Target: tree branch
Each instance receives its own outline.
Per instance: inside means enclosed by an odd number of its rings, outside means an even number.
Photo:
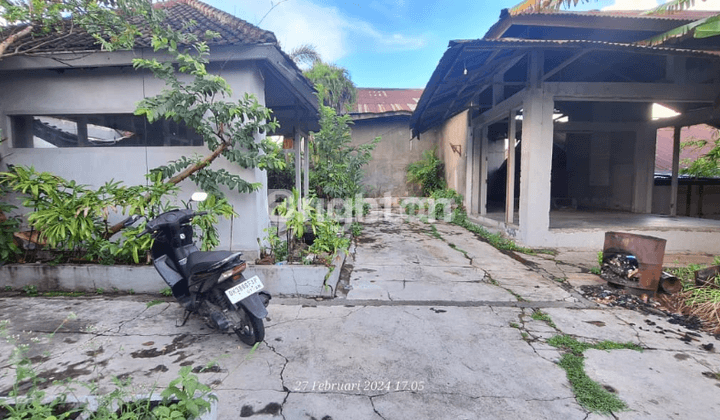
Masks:
[[[201,161],[169,179],[165,184],[177,184],[184,180],[196,172],[211,164],[222,152],[228,148],[229,144],[230,143],[222,142],[212,153]],[[124,228],[124,221],[117,223],[109,228],[105,236],[108,239],[115,234]],[[145,198],[146,200],[150,197],[146,194]]]
[[[4,41],[0,42],[0,60],[2,57],[6,49],[17,40],[26,36],[31,33],[34,28],[33,25],[30,25],[18,32],[11,35],[7,38]]]

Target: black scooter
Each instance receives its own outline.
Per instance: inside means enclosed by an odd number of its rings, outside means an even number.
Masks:
[[[268,314],[266,308],[271,297],[268,293],[260,291],[264,286],[257,276],[247,279],[242,274],[248,265],[241,258],[242,252],[220,251],[201,252],[194,244],[192,238],[193,230],[190,224],[193,217],[205,214],[188,208],[168,211],[149,221],[138,237],[151,233],[154,239],[151,252],[154,266],[163,279],[171,288],[173,295],[185,309],[184,326],[191,314],[200,314],[210,326],[223,332],[234,331],[242,342],[251,346],[264,339],[264,327],[263,320]],[[190,201],[203,201],[203,193],[196,193]],[[126,225],[134,223],[138,218],[126,221]]]

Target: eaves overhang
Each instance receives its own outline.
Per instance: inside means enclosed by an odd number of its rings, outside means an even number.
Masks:
[[[597,41],[573,40],[540,40],[506,39],[493,40],[483,39],[475,40],[452,40],[431,77],[410,120],[410,126],[414,137],[441,124],[448,119],[469,108],[473,100],[478,99],[479,94],[491,87],[497,74],[502,74],[512,67],[518,65],[532,51],[542,51],[546,56],[553,54],[564,58],[550,67],[544,69],[545,74],[552,74],[556,81],[566,81],[561,70],[569,63],[589,54],[604,54],[604,56],[618,56],[625,60],[629,57],[664,56],[678,56],[718,62],[720,55],[711,52],[663,47],[654,47]],[[521,77],[511,83],[517,91],[524,89],[527,83],[526,78]],[[596,80],[584,80],[590,82]]]

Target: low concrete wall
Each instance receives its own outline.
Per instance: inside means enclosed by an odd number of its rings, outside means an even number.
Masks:
[[[95,292],[101,289],[105,292],[115,291],[141,293],[157,293],[167,286],[153,266],[108,266],[88,264],[84,265],[9,264],[0,267],[0,290],[8,286],[15,290],[31,285],[36,287],[40,291],[72,291]],[[266,291],[273,295],[314,297],[318,296],[333,297],[345,255],[341,254],[334,258],[332,271],[326,266],[282,265],[262,266],[250,265],[245,273],[246,278],[257,274],[263,282]]]

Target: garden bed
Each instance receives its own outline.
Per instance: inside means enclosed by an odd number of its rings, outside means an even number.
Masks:
[[[120,292],[129,293],[157,293],[168,287],[153,266],[110,265],[88,264],[50,264],[34,263],[32,264],[11,264],[0,266],[1,291],[13,290],[62,291],[100,293]],[[295,264],[283,265],[248,265],[246,277],[257,275],[261,278],[267,292],[273,295],[312,297],[320,296],[333,297],[345,255],[340,251],[332,260],[332,266]]]

